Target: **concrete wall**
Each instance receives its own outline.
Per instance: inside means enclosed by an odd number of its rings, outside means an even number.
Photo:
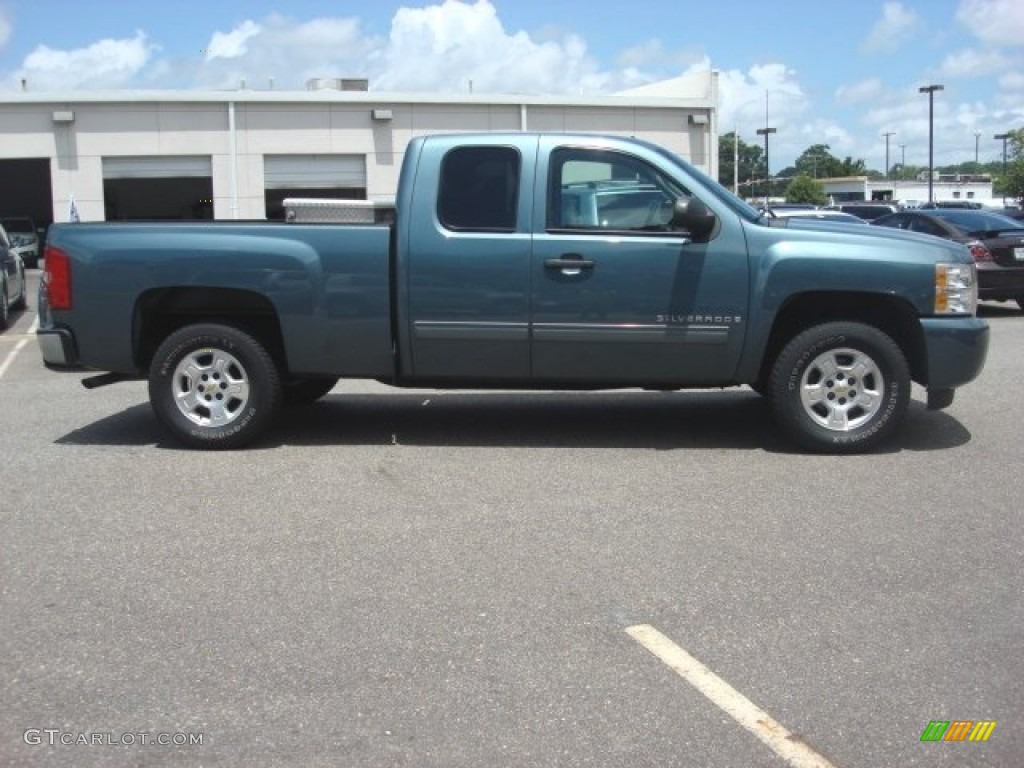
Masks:
[[[267,154],[354,154],[366,156],[367,194],[370,198],[394,197],[404,150],[414,136],[441,132],[530,130],[602,132],[641,137],[659,143],[713,174],[718,171],[710,125],[689,125],[688,114],[709,113],[710,109],[661,106],[488,103],[482,100],[471,102],[388,101],[351,103],[307,98],[300,93],[295,100],[240,100],[235,103],[237,215],[232,196],[232,168],[227,95],[202,100],[44,101],[38,98],[32,103],[0,102],[0,157],[50,157],[54,221],[67,221],[70,195],[74,195],[82,221],[104,219],[102,160],[104,156],[206,155],[211,158],[215,218],[264,218],[263,156]],[[58,110],[74,112],[73,122],[56,122],[52,115]],[[391,120],[373,120],[373,109],[391,110]]]

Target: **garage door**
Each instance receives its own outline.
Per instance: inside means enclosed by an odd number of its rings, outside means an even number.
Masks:
[[[123,157],[103,157],[102,162],[104,190],[105,216],[106,220],[144,220],[211,219],[213,215],[212,165],[210,156],[127,156]]]
[[[337,199],[364,199],[366,195],[366,161],[363,155],[318,154],[314,155],[264,155],[265,212],[268,219],[284,220],[283,200],[289,197],[307,197]]]
[[[149,179],[172,178],[199,178],[212,176],[211,158],[207,156],[148,156],[144,157],[105,157],[102,162],[104,179]]]
[[[264,157],[264,173],[265,189],[331,189],[336,188],[365,189],[366,185],[365,157],[361,155],[268,155]]]

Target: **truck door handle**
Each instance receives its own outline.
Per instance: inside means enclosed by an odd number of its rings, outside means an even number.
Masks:
[[[545,268],[562,270],[569,274],[579,274],[583,270],[593,269],[596,263],[592,260],[586,259],[577,254],[564,254],[562,258],[552,258],[544,261]]]

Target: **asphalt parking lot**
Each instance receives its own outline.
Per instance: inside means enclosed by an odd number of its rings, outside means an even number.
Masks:
[[[252,450],[220,454],[181,450],[160,432],[139,381],[86,392],[77,375],[46,372],[31,335],[34,299],[0,341],[0,764],[42,766],[825,766],[1014,766],[1024,761],[1024,535],[1020,524],[1024,403],[1011,395],[1024,376],[1024,315],[1004,304],[984,308],[993,333],[988,366],[946,412],[927,412],[918,391],[903,436],[885,453],[842,458],[800,455],[777,437],[762,400],[746,389],[719,393],[493,394],[397,391],[366,382],[343,382],[321,404],[287,414],[269,440]],[[988,742],[921,742],[926,726],[935,721],[996,721]],[[660,658],[643,641],[654,633],[685,655]],[[769,745],[771,731],[794,750],[787,758]]]

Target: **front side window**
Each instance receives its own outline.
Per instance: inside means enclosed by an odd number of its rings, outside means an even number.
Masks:
[[[672,232],[671,222],[676,199],[688,193],[678,183],[637,158],[622,153],[602,150],[564,148],[553,151],[550,168],[547,225],[549,230],[584,230],[640,232]]]
[[[520,156],[518,150],[508,147],[475,146],[452,149],[442,161],[438,206],[438,218],[444,227],[457,231],[483,231],[514,232],[516,228],[520,173]]]

